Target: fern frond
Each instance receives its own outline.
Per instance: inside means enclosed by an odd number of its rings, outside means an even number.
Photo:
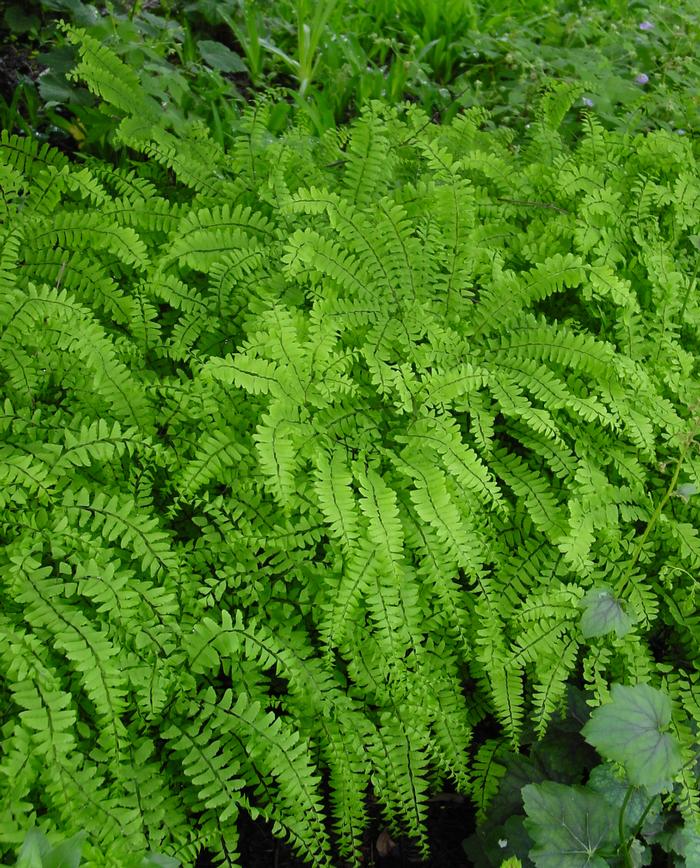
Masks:
[[[503,361],[516,359],[526,361],[538,360],[555,364],[585,373],[604,383],[610,375],[613,355],[613,349],[610,345],[587,336],[573,333],[564,326],[554,326],[529,318],[518,324],[514,323],[509,333],[491,342],[493,361],[498,364]]]
[[[199,209],[184,216],[166,243],[167,254],[161,258],[162,267],[178,262],[200,271],[208,272],[217,261],[232,250],[251,247],[256,239],[269,240],[272,230],[271,224],[262,214],[256,213],[248,206],[237,205],[233,207],[224,205],[209,209]]]
[[[109,223],[101,213],[61,213],[35,231],[27,230],[28,241],[38,247],[51,247],[56,244],[69,249],[99,248],[111,253],[126,265],[143,270],[147,267],[148,257],[146,247],[136,232],[129,227],[123,227],[115,223]]]
[[[499,791],[501,780],[506,772],[506,766],[498,759],[502,757],[504,748],[502,740],[497,739],[487,739],[478,749],[473,763],[472,772],[471,794],[477,808],[477,817],[482,821],[486,819],[488,808]]]
[[[348,554],[352,551],[360,534],[358,508],[351,489],[352,475],[339,450],[335,448],[330,457],[319,451],[314,459],[315,467],[314,485],[319,505],[330,528]]]
[[[391,162],[393,155],[389,140],[386,136],[383,123],[379,122],[371,111],[367,111],[355,126],[345,151],[346,161],[343,181],[349,200],[358,205],[363,205],[377,196],[377,191],[383,188],[391,174],[391,168],[386,165]]]
[[[304,426],[299,420],[297,407],[290,401],[281,400],[274,403],[257,428],[254,438],[260,466],[265,476],[267,484],[280,505],[284,508],[290,503],[295,486],[295,478],[299,462],[297,444],[303,437]]]
[[[4,128],[0,133],[0,156],[3,162],[21,174],[30,177],[37,175],[43,170],[52,167],[58,172],[68,166],[68,159],[65,154],[47,143],[41,143],[37,140],[29,137],[11,134]]]
[[[479,457],[469,446],[464,443],[459,428],[448,415],[423,415],[411,425],[406,433],[396,436],[397,441],[410,445],[414,442],[418,445],[425,444],[439,454],[445,468],[458,484],[478,495],[490,504],[501,505],[502,495],[490,473]]]
[[[385,807],[385,818],[392,828],[398,826],[397,818],[407,833],[416,840],[419,850],[426,857],[428,853],[428,843],[426,830],[427,818],[427,796],[425,778],[427,759],[423,750],[414,744],[411,735],[414,727],[396,714],[385,714],[382,718],[370,750],[373,768],[372,782]]]
[[[303,854],[314,868],[330,868],[330,844],[324,826],[324,815],[318,790],[320,781],[308,760],[308,748],[294,731],[289,731],[283,720],[263,711],[258,703],[242,693],[235,699],[232,690],[226,690],[218,702],[213,690],[206,690],[199,700],[210,713],[211,725],[220,733],[232,732],[251,746],[248,762],[253,762],[270,781],[274,781],[275,795],[273,814],[279,828],[288,834],[294,847]]]
[[[214,478],[221,484],[227,473],[228,468],[235,466],[242,459],[244,452],[238,444],[237,439],[233,432],[224,429],[205,436],[203,440],[198,447],[195,455],[174,479],[173,484],[179,500],[188,500],[203,486]]]
[[[84,30],[76,27],[64,26],[64,32],[69,43],[77,46],[81,62],[69,73],[71,78],[84,80],[90,90],[127,114],[136,113],[154,120],[158,117],[157,105],[153,99],[145,93],[136,74],[132,68],[118,58],[114,52]]]
[[[92,533],[99,531],[106,541],[119,540],[121,547],[130,551],[134,559],[140,561],[142,569],[153,577],[161,573],[176,575],[180,563],[169,545],[168,535],[160,529],[158,519],[140,516],[135,513],[133,501],[120,495],[109,496],[102,492],[93,495],[87,488],[77,491],[67,489],[63,497],[63,506],[75,527],[85,527],[88,523]]]

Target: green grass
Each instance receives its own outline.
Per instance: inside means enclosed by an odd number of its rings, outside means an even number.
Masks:
[[[548,80],[580,81],[585,88],[582,105],[592,105],[606,127],[632,132],[656,128],[690,132],[700,121],[700,68],[695,49],[700,40],[700,21],[693,2],[678,0],[652,6],[602,3],[506,2],[486,3],[458,0],[449,4],[419,0],[324,0],[261,0],[117,3],[100,11],[74,0],[36,0],[28,6],[18,1],[4,12],[8,39],[34,48],[37,62],[48,68],[36,84],[25,76],[13,93],[0,101],[0,125],[9,130],[37,131],[45,137],[60,130],[85,149],[105,147],[113,126],[95,109],[89,96],[65,79],[74,57],[55,26],[60,14],[85,27],[138,70],[145,88],[162,104],[166,119],[175,125],[187,118],[201,117],[221,145],[231,138],[245,105],[265,90],[282,104],[276,116],[280,127],[299,114],[307,116],[311,129],[318,134],[353,117],[373,98],[395,103],[408,99],[445,122],[472,105],[488,108],[495,123],[523,131],[531,120],[530,106]],[[576,136],[576,120],[572,117],[564,132]],[[634,81],[642,72],[649,80],[643,85]],[[644,21],[652,22],[652,29],[639,29]]]

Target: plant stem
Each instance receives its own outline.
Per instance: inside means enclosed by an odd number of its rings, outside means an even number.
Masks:
[[[626,868],[633,868],[633,864],[629,852],[628,840],[625,835],[624,822],[625,813],[634,790],[634,788],[631,784],[627,789],[623,803],[621,807],[618,822],[620,846]]]
[[[657,798],[657,795],[653,795],[648,802],[639,820],[634,829],[631,837],[636,838],[640,832],[642,828],[648,814]]]

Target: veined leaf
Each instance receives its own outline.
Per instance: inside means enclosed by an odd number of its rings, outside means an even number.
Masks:
[[[680,748],[677,741],[665,731],[671,719],[671,704],[669,698],[662,692],[645,684],[627,686],[615,684],[612,688],[612,701],[596,709],[582,731],[584,738],[605,757],[624,764],[631,784],[647,787],[650,792],[660,792],[670,787],[673,778],[681,768]]]
[[[606,802],[583,787],[571,787],[549,781],[540,784],[531,784],[524,787],[522,791],[525,810],[528,818],[525,822],[526,829],[536,844],[529,856],[538,868],[608,868],[609,864],[602,854],[616,845],[614,816]]]
[[[619,639],[624,636],[632,630],[633,620],[623,607],[621,602],[615,597],[611,589],[603,586],[590,591],[581,602],[584,610],[580,620],[581,633],[585,639],[606,635],[614,630]]]

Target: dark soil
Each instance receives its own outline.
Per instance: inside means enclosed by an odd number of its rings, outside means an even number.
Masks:
[[[31,50],[26,44],[13,42],[8,39],[6,33],[0,29],[0,96],[9,102],[17,85],[22,81],[28,79],[35,81],[41,71],[41,67],[32,56]]]
[[[462,841],[474,832],[474,814],[468,801],[461,796],[451,793],[441,793],[432,797],[429,803],[428,837],[431,851],[430,860],[422,859],[413,843],[402,837],[392,838],[378,816],[374,817],[362,848],[363,865],[367,868],[470,868],[471,864],[462,850]],[[275,840],[268,825],[261,821],[253,821],[246,815],[241,814],[239,821],[241,864],[249,868],[308,868],[308,863],[296,857],[289,845]],[[202,853],[195,868],[208,868],[213,864],[207,853]],[[345,863],[339,862],[336,868],[345,868]]]

